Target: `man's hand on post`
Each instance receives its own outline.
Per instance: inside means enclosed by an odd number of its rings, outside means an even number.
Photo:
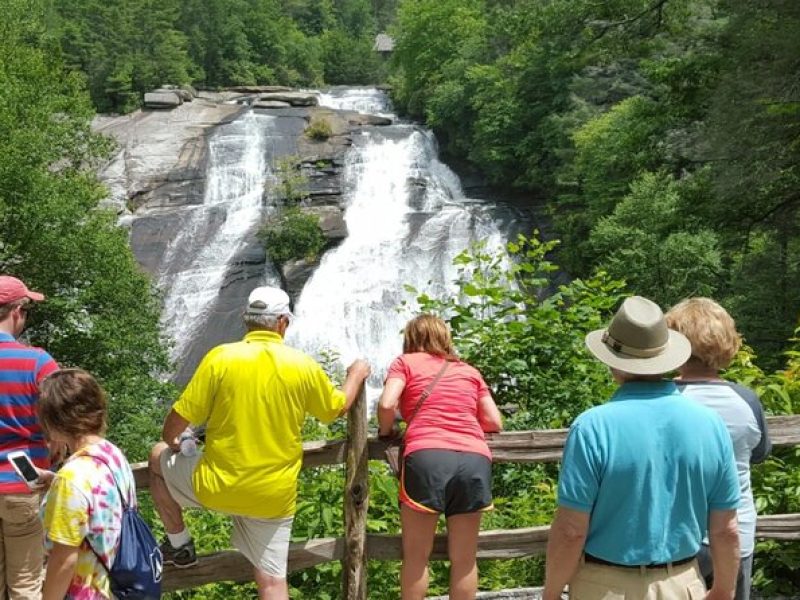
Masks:
[[[353,377],[360,383],[364,381],[371,373],[371,368],[368,362],[362,359],[356,359],[347,369],[346,373],[348,378]]]
[[[357,398],[362,385],[371,372],[371,368],[368,362],[362,359],[357,359],[347,368],[345,381],[342,388],[346,398],[346,403],[340,415],[346,414]]]

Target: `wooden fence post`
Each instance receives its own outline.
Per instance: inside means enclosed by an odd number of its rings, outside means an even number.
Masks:
[[[368,475],[367,412],[365,390],[363,386],[348,415],[348,435],[346,453],[346,474],[344,502],[345,547],[343,561],[343,598],[347,600],[367,600],[367,586],[366,582],[367,568],[366,544],[367,534],[366,530],[369,490]]]

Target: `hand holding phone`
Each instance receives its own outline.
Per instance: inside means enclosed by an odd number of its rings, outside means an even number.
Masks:
[[[44,482],[41,480],[39,472],[25,452],[21,451],[15,451],[9,453],[7,458],[17,473],[26,483],[31,490],[36,490],[42,487]]]

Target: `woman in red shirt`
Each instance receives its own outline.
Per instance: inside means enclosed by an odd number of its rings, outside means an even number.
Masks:
[[[421,600],[425,598],[428,582],[427,564],[432,548],[438,516],[443,512],[447,521],[449,558],[451,563],[450,596],[451,600],[464,600],[475,598],[478,583],[476,559],[478,534],[482,512],[492,508],[491,485],[491,455],[483,432],[496,432],[502,428],[501,416],[481,375],[476,369],[456,357],[447,323],[435,316],[424,314],[411,320],[405,327],[403,352],[390,366],[378,408],[380,435],[391,436],[397,409],[409,425],[404,438],[405,448],[401,471],[400,494],[403,547],[401,586],[403,600]],[[417,406],[421,396],[427,392],[427,397]]]

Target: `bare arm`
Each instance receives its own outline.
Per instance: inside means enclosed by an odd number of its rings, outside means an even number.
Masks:
[[[47,559],[47,565],[42,596],[43,600],[64,600],[71,581],[74,576],[78,560],[79,548],[65,545],[54,542]]]
[[[395,416],[399,407],[400,397],[404,389],[406,384],[403,379],[392,377],[387,380],[380,398],[378,405],[379,436],[387,436],[391,434],[393,430],[395,420]]]
[[[371,369],[368,363],[363,359],[356,360],[348,367],[345,381],[342,388],[346,398],[346,402],[341,414],[346,414],[356,399],[366,378],[370,375]]]
[[[486,394],[478,400],[478,417],[481,427],[484,432],[500,432],[503,428],[502,416],[493,399],[490,394]]]
[[[190,424],[188,420],[179,415],[173,408],[166,417],[162,431],[162,438],[169,446],[173,451],[178,452],[180,448],[179,436]]]
[[[563,507],[559,507],[550,530],[547,549],[545,589],[543,595],[543,600],[549,600],[560,599],[564,587],[572,578],[577,570],[584,547],[589,526],[590,514]]]
[[[737,576],[740,564],[738,525],[736,510],[715,511],[711,510],[709,517],[709,539],[713,565],[714,583],[707,596],[707,600],[728,600],[734,598]]]

